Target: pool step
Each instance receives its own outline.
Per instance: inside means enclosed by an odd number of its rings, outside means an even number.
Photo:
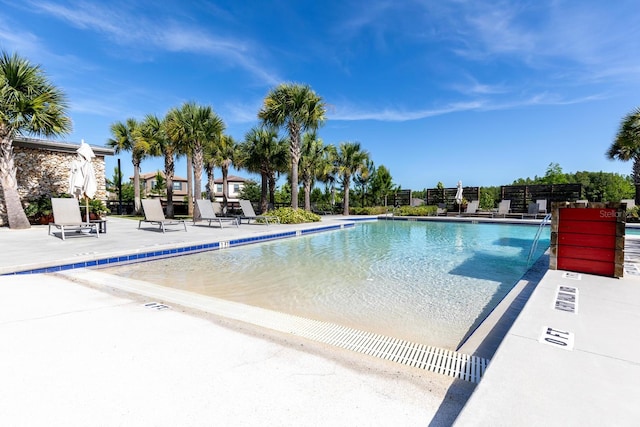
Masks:
[[[386,360],[475,383],[480,381],[488,365],[488,359],[473,356],[445,349],[423,345],[400,339],[364,331],[327,322],[310,319],[229,301],[133,279],[116,276],[98,271],[85,269],[76,269],[55,273],[76,281],[117,289],[152,298],[163,302],[158,304],[176,304],[232,319],[286,333]]]

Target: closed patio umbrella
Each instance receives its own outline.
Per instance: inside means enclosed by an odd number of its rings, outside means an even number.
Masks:
[[[461,180],[459,180],[457,186],[457,191],[455,196],[455,200],[458,205],[459,209],[459,216],[461,212],[461,206],[463,198],[463,191],[462,184]]]
[[[71,163],[71,172],[69,180],[69,188],[68,192],[79,199],[84,198],[86,205],[86,221],[89,222],[89,199],[93,198],[97,190],[97,183],[93,166],[92,159],[96,156],[91,148],[83,139],[77,151],[77,158]]]

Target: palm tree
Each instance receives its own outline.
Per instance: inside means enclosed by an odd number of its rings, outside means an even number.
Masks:
[[[206,188],[207,198],[211,201],[215,201],[215,194],[214,171],[215,168],[218,164],[219,138],[217,139],[208,141],[204,147],[204,154],[203,158],[205,174],[207,178],[207,183]]]
[[[301,177],[303,182],[304,202],[304,210],[311,211],[310,193],[316,178],[320,175],[323,167],[322,163],[325,158],[325,154],[326,148],[323,144],[322,140],[317,138],[315,132],[303,134],[303,140],[300,163]]]
[[[201,181],[204,164],[204,147],[206,143],[220,137],[225,128],[224,123],[220,117],[214,113],[210,106],[200,106],[192,102],[188,102],[183,104],[179,110],[175,110],[167,124],[167,130],[170,137],[174,140],[180,141],[184,151],[191,154],[191,164],[193,169],[194,187],[189,193],[190,200],[189,207],[190,212],[197,216],[198,212],[193,212],[193,197],[201,198],[202,185]]]
[[[228,174],[230,166],[240,163],[241,156],[239,154],[239,144],[231,136],[223,135],[220,139],[220,143],[218,153],[218,164],[220,165],[222,174],[223,194],[223,206],[226,210],[228,202]]]
[[[16,54],[10,55],[3,51],[0,57],[0,185],[2,189],[9,227],[13,229],[23,229],[31,227],[23,209],[18,191],[17,170],[13,148],[13,140],[24,133],[40,136],[53,137],[68,133],[71,129],[71,121],[66,114],[67,103],[65,95],[48,81],[42,69]]]
[[[335,205],[336,199],[336,189],[335,185],[337,180],[337,170],[336,166],[337,162],[337,151],[334,145],[331,144],[326,147],[324,155],[324,159],[321,165],[322,165],[318,178],[318,179],[329,187],[324,190],[330,192],[330,203],[332,210]]]
[[[633,160],[633,166],[632,173],[636,189],[635,196],[635,200],[636,204],[640,204],[640,193],[639,189],[640,185],[640,106],[633,111],[626,115],[621,123],[615,139],[607,152],[608,159],[616,159],[624,161]]]
[[[109,127],[113,138],[108,139],[107,144],[109,147],[113,148],[116,154],[125,151],[130,151],[132,156],[132,162],[134,169],[134,210],[136,214],[141,214],[140,176],[139,175],[141,162],[149,153],[150,146],[146,140],[137,138],[139,132],[137,129],[139,125],[136,119],[132,118],[128,118],[125,122],[115,122]]]
[[[352,176],[362,170],[366,165],[366,163],[369,158],[369,152],[361,150],[360,143],[354,142],[344,142],[340,144],[337,154],[336,163],[336,168],[343,184],[344,192],[344,206],[343,215],[349,215],[349,189]]]
[[[292,208],[298,208],[298,166],[301,154],[301,143],[300,138],[301,132],[308,130],[315,130],[324,122],[326,110],[325,105],[321,98],[307,85],[283,83],[271,91],[264,100],[263,106],[257,116],[266,124],[278,128],[285,126],[289,132],[291,170]]]
[[[375,165],[372,160],[367,160],[364,167],[358,172],[354,176],[354,182],[360,187],[361,195],[361,207],[365,207],[366,197],[366,192],[367,188],[372,180],[376,171]]]
[[[136,138],[145,142],[149,147],[149,154],[155,156],[164,156],[164,179],[166,187],[166,197],[167,201],[166,212],[166,216],[170,218],[174,218],[173,193],[173,181],[175,173],[175,157],[176,147],[172,140],[168,138],[166,130],[166,119],[161,119],[152,114],[148,114],[136,130]]]
[[[276,173],[286,170],[287,158],[288,160],[286,146],[289,142],[285,139],[278,139],[277,131],[273,128],[269,127],[253,127],[245,136],[245,140],[241,145],[242,165],[251,172],[259,173],[261,176],[261,196],[260,205],[263,212],[268,211],[268,203],[274,203],[275,199],[275,195]]]

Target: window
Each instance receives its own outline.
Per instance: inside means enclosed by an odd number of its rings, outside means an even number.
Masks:
[[[182,182],[173,182],[173,190],[181,191],[182,189]]]
[[[221,184],[216,184],[216,190],[214,190],[218,193],[222,193],[223,191],[223,185]]]
[[[238,194],[240,191],[240,184],[233,184],[233,192],[234,194]]]

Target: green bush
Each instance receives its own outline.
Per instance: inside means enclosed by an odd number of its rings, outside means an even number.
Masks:
[[[635,223],[640,222],[640,206],[635,206],[631,208],[626,210],[626,222]]]
[[[302,209],[294,209],[290,207],[284,207],[273,210],[267,212],[264,216],[275,216],[279,218],[281,224],[296,224],[312,222],[317,222],[321,220],[320,216],[306,210]]]
[[[350,215],[383,215],[390,211],[391,207],[377,206],[372,207],[350,207],[349,211]]]
[[[424,216],[435,215],[437,211],[437,206],[432,206],[423,205],[421,206],[402,206],[397,208],[381,206],[371,207],[353,207],[348,210],[351,215],[384,215],[388,213],[393,213],[398,216]]]
[[[437,210],[437,206],[420,205],[422,206],[402,206],[394,211],[394,214],[400,216],[424,216],[435,215]]]

